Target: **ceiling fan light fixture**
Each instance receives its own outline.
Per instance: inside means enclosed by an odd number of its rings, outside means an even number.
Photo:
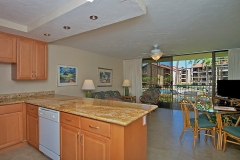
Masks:
[[[158,44],[154,44],[153,47],[154,45],[154,49],[152,50],[151,51],[152,54],[151,55],[152,59],[158,61],[156,60],[160,59],[163,54],[160,49],[156,48],[158,47]]]
[[[155,53],[151,54],[151,57],[152,59],[158,61],[156,60],[160,59],[163,54],[164,53],[159,52],[157,53]]]

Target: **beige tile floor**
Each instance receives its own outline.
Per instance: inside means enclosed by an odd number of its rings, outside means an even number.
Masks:
[[[181,111],[177,110],[172,111],[168,109],[158,108],[157,110],[148,115],[148,141],[147,154],[148,160],[209,160],[240,160],[240,146],[232,144],[227,144],[227,148],[225,154],[221,151],[216,150],[213,146],[211,139],[206,142],[202,138],[198,141],[194,150],[192,148],[192,133],[186,133],[180,142],[179,138],[182,128],[182,118]],[[0,154],[0,160],[47,160],[49,159],[32,147],[28,145],[6,153]]]

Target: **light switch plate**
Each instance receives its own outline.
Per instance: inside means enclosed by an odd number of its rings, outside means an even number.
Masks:
[[[143,125],[146,125],[146,116],[147,115],[143,116]]]

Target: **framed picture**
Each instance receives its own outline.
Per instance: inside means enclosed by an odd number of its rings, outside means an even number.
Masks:
[[[113,77],[113,73],[112,69],[100,68],[98,68],[98,77],[97,75],[98,79],[97,82],[97,86],[101,87],[108,86],[112,86]]]
[[[72,66],[58,65],[58,86],[62,86],[77,85],[77,67]]]

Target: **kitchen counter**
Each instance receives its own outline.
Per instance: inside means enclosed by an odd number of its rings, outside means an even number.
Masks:
[[[26,97],[7,99],[0,99],[0,105],[4,105],[24,102],[40,106],[47,108],[56,110],[77,115],[103,121],[120,125],[125,126],[156,109],[157,105],[144,104],[136,103],[132,103],[116,101],[98,99],[78,97],[74,96],[56,95],[46,95],[34,97]]]

